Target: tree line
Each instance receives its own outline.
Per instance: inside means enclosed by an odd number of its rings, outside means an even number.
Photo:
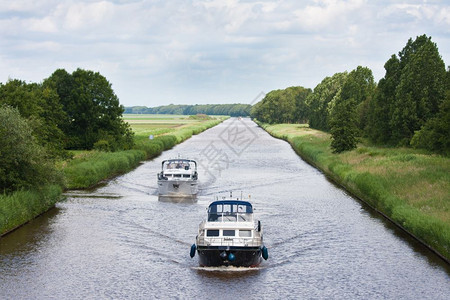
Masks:
[[[112,151],[131,148],[133,144],[133,133],[128,124],[123,121],[122,114],[124,110],[107,79],[99,73],[87,70],[78,69],[71,74],[63,69],[59,69],[41,83],[29,83],[16,79],[9,80],[5,83],[0,83],[0,138],[2,142],[0,146],[0,192],[7,192],[62,180],[55,170],[53,160],[69,156],[67,150],[74,149],[92,149],[97,147]]]
[[[410,146],[427,149],[442,154],[450,155],[450,68],[446,69],[444,62],[439,53],[437,45],[427,35],[421,35],[414,40],[410,38],[405,46],[397,55],[393,55],[384,65],[386,72],[384,77],[376,84],[370,68],[359,66],[350,72],[341,72],[325,78],[312,90],[301,87],[290,87],[284,90],[271,91],[258,103],[252,107],[251,116],[263,122],[272,123],[308,123],[310,127],[331,133],[331,146],[334,152],[339,152],[354,149],[359,139],[364,138],[375,144],[389,146]]]
[[[165,114],[188,115],[206,114],[207,115],[228,115],[233,117],[244,116],[250,116],[251,104],[215,104],[177,105],[171,104],[169,105],[154,107],[139,106],[127,107],[125,109],[125,113],[134,114]]]

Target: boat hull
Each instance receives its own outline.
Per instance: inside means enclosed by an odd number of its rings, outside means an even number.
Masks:
[[[198,192],[198,184],[196,180],[158,180],[158,192],[160,196],[169,197],[178,197],[195,196]]]
[[[199,258],[199,262],[200,266],[207,267],[229,266],[244,267],[254,267],[258,266],[261,262],[262,255],[262,251],[260,247],[224,247],[202,246],[197,246],[197,251]],[[230,253],[234,255],[234,259],[230,260]]]

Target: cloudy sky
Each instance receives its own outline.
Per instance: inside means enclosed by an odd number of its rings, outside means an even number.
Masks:
[[[397,54],[405,45],[408,39],[424,34],[432,37],[446,65],[450,65],[450,1],[426,1],[312,0],[308,1],[290,0],[283,1],[269,0],[254,1],[246,0],[179,1],[149,0],[80,0],[76,1],[50,0],[0,0],[0,82],[4,83],[9,79],[20,79],[29,82],[40,82],[61,67],[71,72],[78,68],[98,71],[110,81],[122,104],[126,106],[142,105],[153,106],[171,104],[220,103],[250,103],[263,92],[294,86],[314,87],[326,77],[342,71],[350,71],[360,65],[368,67],[372,70],[376,81],[384,76],[384,64],[392,54]]]

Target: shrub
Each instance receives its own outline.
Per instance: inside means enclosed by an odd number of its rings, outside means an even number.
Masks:
[[[20,115],[17,109],[5,105],[0,107],[0,144],[0,191],[11,192],[23,188],[29,188],[56,182],[61,182],[62,178],[55,168],[53,163],[48,159],[44,148],[38,144],[33,135],[32,130],[27,120],[23,119]]]

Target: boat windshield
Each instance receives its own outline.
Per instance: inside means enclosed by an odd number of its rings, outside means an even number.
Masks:
[[[196,167],[194,162],[189,160],[168,160],[163,162],[163,169],[169,170],[173,169],[186,170],[195,169]]]
[[[214,203],[209,206],[208,213],[208,221],[213,222],[239,222],[252,221],[252,215],[253,211],[250,203],[242,201],[220,201]]]

